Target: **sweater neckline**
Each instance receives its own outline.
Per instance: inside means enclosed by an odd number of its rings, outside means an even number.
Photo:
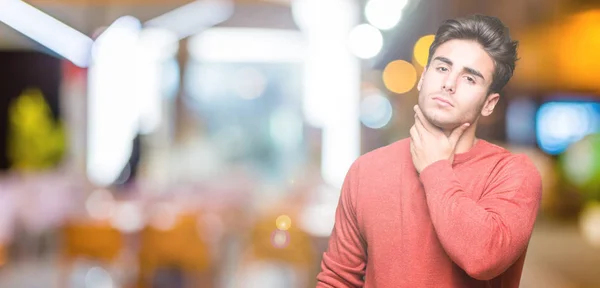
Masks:
[[[482,139],[477,139],[477,140],[473,146],[467,151],[462,153],[458,153],[454,155],[454,159],[453,164],[459,164],[467,161],[472,158],[476,155],[479,154],[485,145],[486,141]]]

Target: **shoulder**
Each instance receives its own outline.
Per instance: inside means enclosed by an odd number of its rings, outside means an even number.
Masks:
[[[487,152],[485,156],[491,156],[497,158],[496,169],[504,170],[513,174],[519,174],[523,173],[528,176],[539,176],[539,173],[534,163],[526,154],[522,153],[515,153],[505,148],[499,146],[493,143],[485,142]]]
[[[522,153],[514,153],[502,147],[489,143],[489,152],[488,157],[496,158],[495,161],[496,162],[493,173],[493,182],[502,186],[506,185],[516,189],[524,190],[533,192],[537,197],[541,197],[542,181],[539,171],[530,157]]]
[[[410,152],[409,148],[410,142],[409,138],[405,138],[397,141],[385,146],[375,149],[364,154],[357,159],[357,162],[361,163],[361,166],[371,166],[369,167],[387,166],[393,163],[397,163],[401,161],[406,154]]]
[[[401,168],[406,161],[411,161],[409,146],[410,143],[408,138],[405,138],[367,152],[357,158],[352,165],[349,171],[357,177],[359,173],[363,178],[366,177],[371,178],[371,176],[376,175],[381,176],[386,173],[396,173],[397,170]]]
[[[506,162],[504,165],[503,169],[509,176],[519,180],[521,185],[524,186],[524,185],[534,187],[541,189],[541,185],[542,181],[541,176],[537,168],[531,159],[527,155],[523,154],[515,154],[511,153],[509,157],[508,156]]]

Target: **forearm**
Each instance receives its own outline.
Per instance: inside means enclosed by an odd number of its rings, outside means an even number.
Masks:
[[[480,202],[470,198],[468,192],[463,189],[449,162],[441,161],[433,164],[422,172],[421,177],[424,186],[432,222],[439,239],[444,248],[453,261],[474,278],[481,279],[491,279],[505,271],[525,250],[530,237],[537,210],[537,203],[534,196],[530,199],[519,196],[527,194],[522,191],[516,191],[508,190],[503,193],[498,193],[494,197]]]
[[[337,288],[346,287],[362,287],[364,283],[363,279],[365,266],[365,262],[355,265],[342,264],[342,261],[334,258],[326,253],[325,252],[321,265],[321,271],[317,277],[317,288],[333,287]]]

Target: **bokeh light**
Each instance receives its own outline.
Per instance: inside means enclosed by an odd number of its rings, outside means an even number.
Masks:
[[[541,149],[548,154],[555,155],[562,153],[569,145],[581,139],[585,136],[598,131],[600,120],[600,104],[596,103],[574,102],[549,102],[541,105],[536,116],[536,127],[537,141]]]
[[[353,28],[348,37],[348,43],[350,51],[357,57],[364,59],[369,59],[375,57],[379,53],[382,48],[383,44],[383,37],[380,31],[376,28],[368,24],[360,24]]]
[[[290,236],[288,231],[284,231],[280,230],[276,229],[278,230],[273,231],[271,235],[271,242],[274,247],[280,249],[284,248],[288,246],[290,242]]]
[[[375,27],[382,30],[387,30],[393,28],[400,22],[402,15],[402,10],[408,2],[408,0],[370,0],[365,7],[365,16],[368,22]]]
[[[592,134],[585,137],[579,141],[569,146],[565,153],[560,156],[560,163],[564,172],[565,177],[567,181],[576,186],[586,199],[600,199],[600,134]]]
[[[374,129],[379,129],[387,125],[390,121],[392,117],[392,106],[389,100],[384,96],[380,93],[375,92],[369,95],[368,95],[361,101],[360,108],[360,120],[366,127]]]
[[[396,60],[387,64],[383,72],[383,80],[384,84],[388,90],[395,93],[402,94],[407,92],[411,90],[414,86],[417,80],[417,73],[415,67],[410,63],[406,61],[402,60]]]
[[[591,245],[595,247],[600,247],[600,203],[596,202],[589,202],[583,209],[580,216],[580,226],[581,232],[585,240]]]
[[[550,59],[556,57],[555,61],[548,61],[557,64],[554,69],[550,69],[546,73],[550,72],[557,76],[555,79],[572,87],[577,87],[580,89],[596,89],[600,88],[598,78],[595,73],[590,73],[590,71],[597,71],[600,64],[600,55],[598,52],[600,48],[600,43],[598,36],[600,33],[600,10],[596,9],[583,11],[565,19],[558,28],[557,34],[550,36],[554,39],[561,36],[561,41],[553,42],[551,47],[546,48],[553,50],[555,54],[550,57]]]
[[[581,187],[589,181],[593,175],[594,158],[593,155],[594,149],[590,140],[590,138],[585,138],[575,143],[568,148],[564,155],[564,168],[567,178],[574,184]]]
[[[109,273],[104,269],[100,267],[93,267],[86,273],[85,280],[85,288],[110,288],[114,287],[113,281]]]
[[[124,201],[120,203],[117,203],[114,215],[111,219],[112,226],[118,229],[123,232],[128,233],[138,232],[143,228],[144,224],[144,220],[142,216],[142,207],[138,204],[134,202],[130,201]]]
[[[276,225],[277,229],[284,231],[288,230],[291,226],[292,222],[290,217],[287,215],[280,215],[276,220]]]
[[[88,197],[85,204],[86,210],[90,217],[96,220],[107,220],[113,215],[115,207],[113,195],[107,190],[103,189],[98,189],[91,193]]]
[[[430,34],[432,35],[427,35],[420,38],[415,44],[413,50],[413,56],[418,65],[422,66],[420,67],[425,67],[427,64],[428,59],[429,55],[429,49],[435,38],[435,35]]]

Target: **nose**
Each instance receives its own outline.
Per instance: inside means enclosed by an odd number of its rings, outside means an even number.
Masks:
[[[446,76],[446,78],[442,84],[442,90],[445,92],[450,93],[454,93],[456,88],[456,80],[457,76],[450,74]]]

